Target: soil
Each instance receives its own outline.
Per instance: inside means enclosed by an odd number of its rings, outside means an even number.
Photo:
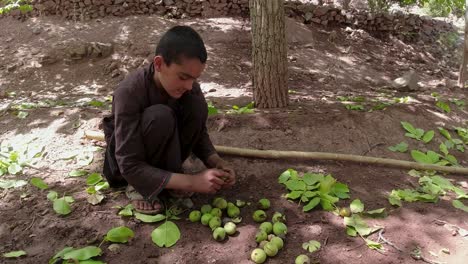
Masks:
[[[173,248],[159,248],[152,243],[150,233],[160,224],[146,224],[132,218],[118,216],[114,206],[129,204],[124,194],[116,190],[105,190],[106,197],[102,203],[93,206],[87,202],[85,178],[65,178],[70,170],[82,168],[75,159],[67,159],[78,153],[88,153],[93,145],[104,147],[103,143],[82,138],[85,130],[98,130],[103,116],[109,113],[109,107],[89,107],[82,103],[94,99],[104,101],[127,73],[148,62],[162,33],[175,24],[192,25],[204,38],[209,54],[208,66],[200,81],[205,97],[221,110],[231,109],[233,105],[243,106],[251,101],[252,87],[249,76],[251,68],[249,25],[247,21],[235,18],[170,20],[146,16],[133,16],[125,18],[106,18],[84,22],[65,21],[55,17],[38,17],[21,22],[10,18],[1,19],[0,32],[0,89],[17,94],[0,99],[2,105],[41,101],[48,99],[75,103],[59,107],[45,107],[26,110],[29,114],[25,119],[18,119],[11,110],[0,117],[0,140],[7,140],[15,144],[32,140],[44,146],[46,155],[35,166],[40,169],[25,168],[22,175],[2,177],[28,180],[32,177],[42,177],[52,191],[74,196],[73,212],[65,217],[57,216],[46,196],[48,190],[42,191],[31,185],[0,191],[0,253],[23,249],[29,254],[19,259],[1,259],[1,263],[45,263],[57,252],[67,246],[79,247],[98,245],[109,228],[125,225],[135,231],[135,238],[127,244],[121,244],[119,252],[110,252],[107,242],[101,246],[104,254],[98,259],[111,263],[249,263],[250,252],[257,246],[254,237],[258,226],[250,217],[256,206],[242,208],[243,222],[238,226],[239,233],[222,243],[213,240],[209,228],[186,221],[186,213],[176,222],[181,231],[181,238]],[[453,126],[467,127],[468,111],[451,104],[452,110],[448,115],[437,108],[431,93],[436,91],[442,98],[467,100],[468,90],[451,86],[457,77],[458,54],[437,43],[405,43],[389,36],[375,37],[364,31],[306,25],[289,18],[287,27],[290,101],[290,106],[284,109],[256,110],[254,114],[236,115],[226,113],[210,116],[207,124],[213,142],[217,145],[265,149],[332,152],[407,160],[412,160],[409,153],[390,152],[387,148],[405,140],[411,149],[436,150],[444,138],[437,132],[439,126],[447,127],[454,137]],[[401,169],[343,162],[251,159],[225,156],[236,168],[237,182],[233,188],[216,194],[232,200],[241,199],[254,202],[263,197],[270,199],[273,209],[267,211],[284,210],[289,230],[284,249],[267,263],[291,263],[297,255],[307,253],[313,261],[323,263],[419,263],[409,254],[418,245],[427,259],[448,263],[465,263],[468,258],[468,240],[437,223],[436,219],[468,229],[468,214],[451,206],[452,196],[443,197],[438,203],[405,203],[400,209],[390,205],[387,198],[392,189],[414,188],[418,180]],[[330,174],[350,187],[351,200],[340,201],[339,206],[347,206],[352,199],[360,198],[368,209],[386,208],[389,214],[387,218],[366,220],[369,224],[385,227],[384,237],[403,251],[384,244],[385,252],[368,249],[361,238],[347,237],[342,217],[318,209],[303,214],[302,207],[285,199],[286,188],[277,183],[278,176],[288,168]],[[91,42],[112,43],[113,53],[106,57],[72,59],[67,54],[81,44]],[[414,69],[420,77],[420,90],[411,92],[395,90],[388,82]],[[428,145],[406,137],[399,121],[407,121],[420,128],[436,131],[435,139]],[[383,110],[368,111],[374,98],[412,97],[409,102],[392,105]],[[338,96],[364,96],[366,111],[350,111],[338,100]],[[90,172],[101,172],[103,150],[94,152],[94,162],[83,168]],[[301,248],[302,243],[311,240],[321,241],[322,247],[317,253],[308,253]],[[444,175],[449,179],[467,191],[466,175]],[[197,194],[193,199],[196,208],[210,201],[214,196]],[[462,166],[468,166],[467,153],[452,151]],[[450,254],[441,253],[442,248],[450,249]]]

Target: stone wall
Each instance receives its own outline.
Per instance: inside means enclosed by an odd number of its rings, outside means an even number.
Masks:
[[[249,12],[248,0],[32,0],[33,11],[22,15],[19,10],[14,10],[8,14],[16,17],[58,15],[70,20],[86,20],[109,16],[119,16],[153,14],[170,18],[204,17],[239,16],[248,16]],[[314,23],[326,26],[330,25],[341,26],[363,29],[368,31],[390,33],[406,38],[431,38],[441,32],[454,30],[450,24],[427,17],[423,17],[411,14],[398,13],[386,14],[371,14],[365,11],[352,9],[346,10],[330,6],[316,6],[307,1],[301,1],[286,1],[286,14],[291,17],[301,18],[305,23]]]

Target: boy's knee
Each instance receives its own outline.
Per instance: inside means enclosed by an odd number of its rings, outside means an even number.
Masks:
[[[189,116],[193,119],[195,120],[199,120],[203,122],[206,120],[208,114],[208,110],[206,102],[202,97],[195,96],[191,95],[191,98],[186,98],[188,99],[183,102],[183,110],[185,115]]]
[[[150,133],[152,131],[157,130],[158,133],[163,133],[166,131],[169,133],[173,133],[176,125],[176,117],[174,111],[170,107],[166,105],[158,104],[159,105],[154,105],[147,108],[144,111],[141,118],[142,122],[141,124],[143,129],[144,134]]]

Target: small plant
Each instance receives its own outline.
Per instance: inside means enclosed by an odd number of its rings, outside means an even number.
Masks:
[[[293,200],[299,199],[299,203],[304,203],[303,211],[306,212],[311,210],[320,204],[323,209],[327,211],[332,211],[336,208],[335,203],[341,199],[345,199],[349,198],[349,190],[347,185],[336,181],[331,175],[326,175],[315,173],[306,173],[301,177],[299,177],[297,171],[292,169],[288,169],[279,176],[278,182],[284,185],[290,191],[286,196],[286,198]]]
[[[88,202],[93,205],[96,205],[102,202],[102,200],[106,197],[101,192],[101,190],[109,189],[109,185],[107,181],[103,181],[103,178],[101,174],[97,173],[92,173],[87,177],[86,182],[89,187],[85,190],[89,195],[87,199]]]
[[[452,149],[454,148],[461,152],[464,152],[465,148],[463,141],[459,139],[456,139],[452,138],[451,134],[445,129],[441,127],[438,127],[440,133],[447,139],[444,143],[444,144],[447,149],[446,153],[447,151],[448,153],[448,149]],[[442,147],[441,150],[442,152]]]
[[[212,102],[207,102],[208,111],[208,115],[214,115],[219,113],[218,109],[214,106]]]
[[[32,5],[27,4],[30,3],[30,0],[2,0],[0,3],[2,5],[0,8],[0,15],[3,14],[10,12],[11,10],[18,9],[22,12],[20,13],[25,13],[31,11],[32,11]]]
[[[232,114],[249,114],[254,113],[254,102],[251,102],[245,106],[241,107],[234,105],[232,108],[232,110],[229,110],[225,113]]]
[[[419,128],[414,128],[412,124],[408,122],[402,121],[401,124],[403,127],[407,132],[405,135],[406,136],[417,140],[420,141],[422,140],[423,142],[428,143],[431,141],[434,136],[434,131],[432,130],[425,132],[423,129]]]

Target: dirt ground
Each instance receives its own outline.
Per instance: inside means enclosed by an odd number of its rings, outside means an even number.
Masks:
[[[0,259],[0,263],[45,263],[57,252],[66,246],[81,247],[98,244],[110,228],[125,225],[135,231],[135,237],[130,243],[121,245],[119,252],[111,252],[104,242],[101,260],[110,263],[249,263],[250,252],[257,246],[254,238],[257,228],[250,216],[254,210],[253,206],[242,209],[243,221],[239,226],[239,234],[221,243],[214,241],[208,228],[185,221],[186,213],[176,222],[182,234],[178,243],[170,249],[160,249],[152,243],[150,233],[160,224],[144,224],[133,218],[119,217],[114,206],[128,204],[124,194],[109,189],[102,204],[92,206],[87,201],[85,178],[65,178],[70,170],[82,168],[72,156],[78,153],[89,153],[92,146],[103,146],[101,142],[83,139],[84,130],[98,130],[101,118],[109,112],[108,107],[90,107],[83,103],[94,99],[104,101],[126,73],[146,63],[154,51],[157,40],[167,29],[176,24],[192,25],[204,37],[209,53],[208,66],[200,82],[206,98],[221,110],[228,110],[234,105],[244,105],[251,101],[249,23],[243,19],[229,18],[185,20],[176,21],[144,16],[121,18],[108,18],[84,22],[71,22],[52,17],[35,18],[22,22],[8,18],[0,20],[0,85],[4,91],[17,93],[0,99],[2,105],[42,101],[46,99],[75,103],[59,107],[45,107],[26,110],[30,115],[20,120],[10,110],[0,117],[0,139],[15,143],[31,140],[45,146],[45,155],[35,166],[40,169],[25,168],[19,179],[42,177],[52,190],[74,196],[73,212],[65,217],[57,216],[44,192],[31,185],[0,191],[0,253],[23,249],[29,254],[19,259]],[[406,121],[426,130],[442,127],[467,126],[468,108],[460,109],[452,104],[452,112],[444,114],[436,107],[431,92],[437,92],[444,98],[467,100],[468,90],[446,86],[457,79],[457,55],[446,56],[438,43],[406,43],[388,36],[375,37],[363,31],[316,27],[289,19],[287,27],[290,101],[288,109],[259,110],[247,115],[221,114],[210,116],[207,124],[213,142],[218,145],[263,149],[333,152],[408,160],[412,160],[408,153],[391,152],[387,148],[403,141],[409,143],[411,149],[437,150],[443,139],[437,131],[434,141],[427,145],[405,137],[399,121]],[[274,209],[285,210],[289,231],[284,249],[267,263],[292,263],[296,255],[307,253],[301,246],[304,241],[315,240],[322,242],[320,251],[308,254],[313,261],[323,263],[417,263],[409,254],[418,245],[427,259],[447,263],[466,263],[468,256],[468,240],[437,224],[437,219],[468,229],[468,214],[451,206],[451,199],[445,197],[437,203],[406,203],[400,208],[392,207],[386,198],[393,189],[414,188],[418,180],[408,175],[406,170],[343,162],[247,159],[238,157],[224,157],[236,167],[238,181],[234,188],[218,194],[231,200],[242,199],[254,202],[263,197],[270,199]],[[390,212],[387,218],[366,221],[371,224],[385,227],[385,237],[403,251],[384,244],[385,252],[368,249],[360,239],[347,236],[342,218],[322,210],[303,213],[302,208],[282,197],[287,190],[277,182],[278,176],[289,167],[304,172],[309,171],[330,173],[339,181],[349,185],[351,200],[340,201],[340,205],[348,205],[352,199],[359,198],[370,209],[384,207]],[[411,101],[392,105],[383,110],[367,111],[347,110],[338,96],[364,96],[367,110],[373,99],[411,96]],[[113,43],[113,53],[106,57],[73,59],[68,56],[77,44],[87,42]],[[403,92],[391,87],[388,82],[410,71],[415,70],[420,77],[421,91]],[[103,151],[95,151],[93,162],[84,168],[90,172],[101,172]],[[450,179],[467,190],[466,175],[445,175]],[[199,207],[214,196],[196,195],[193,202]],[[462,166],[468,166],[467,153],[453,152]],[[450,249],[450,254],[440,253],[442,248]]]

